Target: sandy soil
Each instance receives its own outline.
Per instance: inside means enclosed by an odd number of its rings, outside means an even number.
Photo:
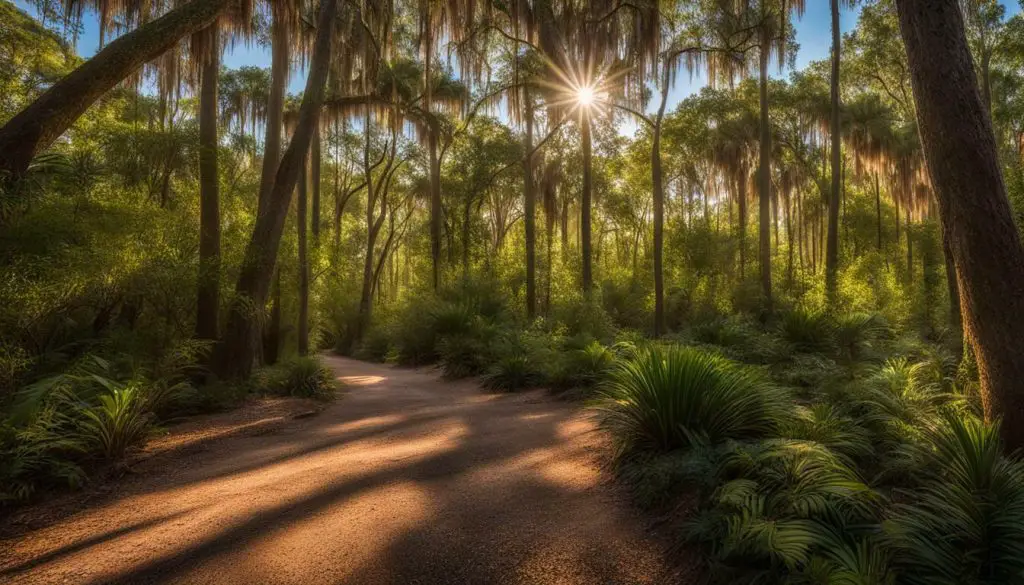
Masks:
[[[217,422],[196,423],[149,447],[167,451],[142,462],[107,495],[79,502],[74,513],[43,514],[27,527],[5,527],[8,537],[0,541],[0,583],[360,584],[375,585],[539,584],[661,584],[671,582],[661,544],[598,471],[605,445],[586,412],[538,393],[507,395],[484,394],[473,382],[447,382],[430,373],[327,357],[327,362],[349,388],[344,397],[315,415],[307,405],[291,403]]]

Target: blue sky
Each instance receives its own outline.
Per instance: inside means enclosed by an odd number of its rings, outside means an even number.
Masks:
[[[795,65],[801,68],[813,61],[828,57],[831,41],[829,0],[808,0],[803,18],[796,23],[796,40],[800,46]],[[240,44],[230,49],[224,58],[225,66],[235,68],[245,65],[269,67],[270,59],[269,48]],[[89,56],[97,52],[99,39],[95,16],[86,18],[85,29],[78,40],[77,49],[80,55]],[[691,79],[683,75],[670,95],[670,109],[683,99],[699,90],[706,82],[706,77],[701,75]],[[854,29],[860,9],[845,9],[841,17],[841,28],[844,33]],[[304,88],[305,75],[296,75],[292,78],[290,91],[299,92]],[[1018,0],[1001,0],[1010,16],[1020,11]],[[24,0],[15,0],[15,4],[31,14],[35,14],[34,9]]]

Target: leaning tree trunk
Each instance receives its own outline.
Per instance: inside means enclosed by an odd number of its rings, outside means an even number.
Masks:
[[[25,173],[34,155],[48,147],[100,97],[135,72],[144,64],[157,58],[182,39],[210,25],[232,0],[194,0],[189,3],[118,38],[54,85],[0,129],[0,174],[7,172],[17,177]]]
[[[583,184],[581,206],[581,222],[580,229],[582,260],[582,285],[584,293],[588,295],[591,291],[593,283],[592,274],[591,210],[592,200],[592,145],[590,113],[581,109],[581,130],[583,153]]]
[[[525,123],[526,127],[525,146],[526,155],[523,160],[524,192],[525,201],[524,208],[524,218],[526,261],[526,301],[527,317],[531,320],[535,317],[537,304],[536,291],[536,193],[533,164],[533,128],[534,118],[532,98],[528,89],[525,92]]]
[[[258,215],[263,212],[268,204],[280,160],[282,141],[283,115],[290,57],[288,25],[279,2],[273,2],[271,81],[271,85],[267,110],[264,150],[258,205]]]
[[[322,105],[325,85],[331,55],[330,51],[337,0],[324,0],[321,6],[314,49],[303,99],[300,107],[298,123],[278,169],[266,212],[258,215],[251,239],[246,249],[220,350],[218,365],[220,374],[227,379],[249,378],[255,361],[258,339],[258,322],[265,303],[292,194],[305,161]]]
[[[199,267],[197,293],[196,337],[200,339],[215,340],[218,334],[218,321],[220,274],[220,231],[218,161],[218,85],[220,69],[220,38],[218,25],[215,23],[200,33],[199,45],[205,50],[202,56],[199,114],[199,158],[200,214]]]
[[[308,217],[308,180],[309,176],[308,165],[303,165],[298,182],[298,196],[296,210],[299,286],[298,297],[299,303],[297,333],[297,351],[300,356],[306,356],[309,352],[309,324],[308,320],[309,298],[309,273],[307,221]]]
[[[770,175],[771,153],[770,123],[768,115],[768,68],[769,52],[767,34],[762,34],[760,53],[760,89],[760,141],[759,196],[759,253],[760,275],[764,314],[769,315],[772,311],[771,252],[770,245],[770,199],[771,179]]]
[[[841,177],[840,104],[840,55],[839,0],[830,0],[831,8],[832,38],[831,85],[831,183],[826,250],[826,289],[827,297],[833,304],[837,297],[838,275],[838,242]]]
[[[986,421],[1002,418],[1002,435],[1009,449],[1024,447],[1024,396],[1020,384],[1024,377],[1024,363],[1017,348],[1024,335],[1024,320],[1015,317],[1024,314],[1024,249],[1013,221],[990,119],[977,85],[958,0],[897,0],[902,35],[906,46],[922,144],[939,207],[940,218],[952,254],[958,282],[966,340],[975,352],[979,374],[982,399]]]

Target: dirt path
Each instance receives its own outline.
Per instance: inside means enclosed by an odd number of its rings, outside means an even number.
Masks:
[[[602,445],[587,415],[574,405],[555,402],[538,393],[488,396],[470,382],[448,383],[427,372],[399,369],[331,357],[326,359],[351,390],[317,416],[290,421],[265,434],[234,436],[210,443],[197,452],[167,457],[154,469],[119,486],[115,494],[64,519],[0,543],[0,583],[363,584],[369,585],[614,584],[667,583],[659,545],[642,527],[642,521],[602,483],[597,469]]]

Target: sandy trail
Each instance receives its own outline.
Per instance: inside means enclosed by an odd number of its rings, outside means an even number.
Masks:
[[[482,393],[473,382],[447,383],[431,373],[328,357],[326,361],[349,387],[347,395],[316,416],[291,421],[263,434],[225,437],[194,452],[165,457],[143,475],[123,482],[111,496],[25,534],[0,542],[0,583],[142,583],[442,585],[472,584],[618,584],[667,583],[667,574],[659,543],[643,529],[643,523],[601,478],[598,468],[603,445],[587,414],[574,405],[556,402],[539,393],[496,395]]]

